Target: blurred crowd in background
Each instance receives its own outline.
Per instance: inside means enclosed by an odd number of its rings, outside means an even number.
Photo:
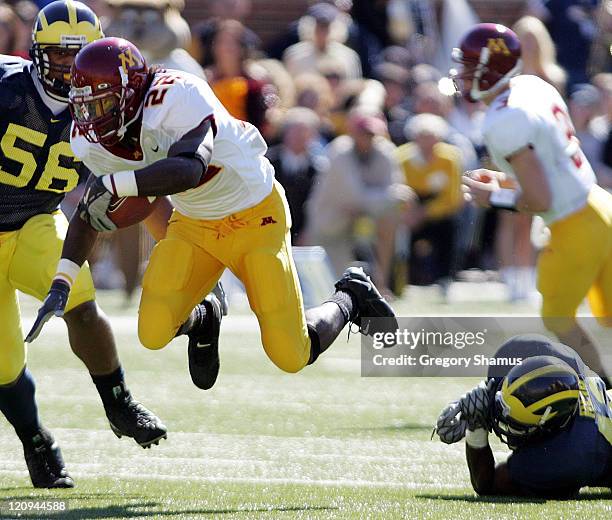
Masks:
[[[293,224],[293,243],[300,246],[323,245],[337,274],[353,261],[367,262],[378,285],[389,295],[402,293],[407,284],[437,284],[444,296],[451,282],[460,278],[500,279],[507,284],[510,300],[526,299],[534,289],[535,250],[545,242],[545,229],[533,218],[504,211],[478,210],[463,203],[460,179],[464,171],[490,165],[484,149],[480,129],[485,107],[456,98],[448,75],[450,49],[478,18],[466,0],[340,0],[310,3],[301,17],[289,25],[280,23],[276,36],[265,41],[245,23],[259,0],[207,0],[207,19],[193,22],[182,17],[183,0],[83,0],[100,16],[106,36],[123,36],[139,46],[149,63],[182,70],[206,78],[215,93],[232,115],[257,126],[269,144],[268,156],[288,196]],[[612,190],[612,0],[527,0],[512,27],[522,41],[524,70],[553,84],[566,97],[577,134],[602,186]],[[139,285],[140,267],[151,245],[138,226],[120,231],[99,246],[94,273],[99,287],[124,287],[128,298]],[[45,1],[5,0],[0,3],[0,53],[28,57],[32,21]]]

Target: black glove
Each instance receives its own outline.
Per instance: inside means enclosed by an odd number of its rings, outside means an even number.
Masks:
[[[107,190],[102,181],[102,177],[97,177],[87,188],[85,193],[79,204],[79,216],[94,229],[99,232],[112,231],[116,230],[117,226],[111,221],[107,214],[107,211],[112,199],[112,194]]]
[[[25,340],[28,344],[36,339],[40,333],[45,323],[53,316],[63,316],[70,292],[70,286],[65,282],[61,280],[54,280],[41,308],[39,309],[37,317],[32,327]]]

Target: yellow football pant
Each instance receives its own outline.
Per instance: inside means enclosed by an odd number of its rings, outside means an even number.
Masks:
[[[549,245],[540,253],[538,261],[538,288],[543,297],[542,316],[546,318],[555,318],[574,317],[581,302],[587,296],[594,316],[600,319],[602,324],[609,324],[612,317],[612,194],[597,186],[592,189],[586,206],[581,210],[561,220],[550,225],[551,237]]]
[[[0,385],[10,384],[19,376],[26,363],[26,353],[20,321],[20,315],[16,291],[21,291],[42,300],[46,297],[60,257],[68,221],[58,212],[53,215],[44,214],[33,217],[19,230],[0,233]],[[94,299],[95,293],[88,265],[84,264],[72,288],[66,309],[68,311],[83,303]]]
[[[292,257],[289,231],[290,215],[282,187],[276,182],[272,193],[259,204],[249,209],[238,212],[220,220],[199,220],[188,218],[175,210],[170,220],[166,238],[155,246],[143,279],[143,289],[139,312],[139,337],[144,346],[151,349],[160,349],[171,341],[194,307],[211,291],[227,266],[244,284],[251,308],[258,318],[263,346],[269,358],[281,369],[288,372],[297,372],[307,364],[310,356],[310,341],[305,320],[302,296],[296,269]]]

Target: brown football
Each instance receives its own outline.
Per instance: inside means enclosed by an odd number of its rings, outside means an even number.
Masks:
[[[160,199],[152,197],[117,197],[113,196],[107,211],[107,215],[114,224],[119,228],[123,228],[128,227],[140,222],[149,216],[154,210]]]

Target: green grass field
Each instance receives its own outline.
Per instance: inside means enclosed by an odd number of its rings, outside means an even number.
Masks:
[[[393,378],[361,378],[359,338],[342,336],[316,364],[295,375],[282,374],[264,355],[255,321],[247,311],[234,310],[223,326],[221,340],[221,373],[215,388],[205,393],[192,386],[186,366],[186,338],[179,339],[162,351],[150,352],[139,346],[136,334],[136,307],[121,308],[116,292],[101,294],[100,302],[113,321],[129,383],[134,395],[161,416],[169,429],[168,439],[146,451],[128,439],[117,439],[109,429],[97,395],[86,371],[69,349],[63,323],[57,319],[29,349],[29,364],[37,380],[41,417],[54,432],[77,486],[74,490],[51,491],[31,489],[18,440],[4,420],[0,420],[0,501],[31,499],[66,499],[70,511],[54,517],[67,519],[112,518],[382,518],[612,518],[612,494],[602,489],[588,489],[576,501],[557,502],[478,499],[471,489],[462,444],[447,446],[430,439],[432,425],[442,406],[477,383],[475,379]],[[512,307],[502,302],[441,304],[434,289],[412,290],[396,305],[400,314],[445,313],[519,312],[534,312],[531,306]],[[27,300],[23,307],[24,327],[31,324],[35,306]],[[502,444],[494,443],[497,458],[506,456]],[[52,517],[48,514],[25,513],[24,518]]]

